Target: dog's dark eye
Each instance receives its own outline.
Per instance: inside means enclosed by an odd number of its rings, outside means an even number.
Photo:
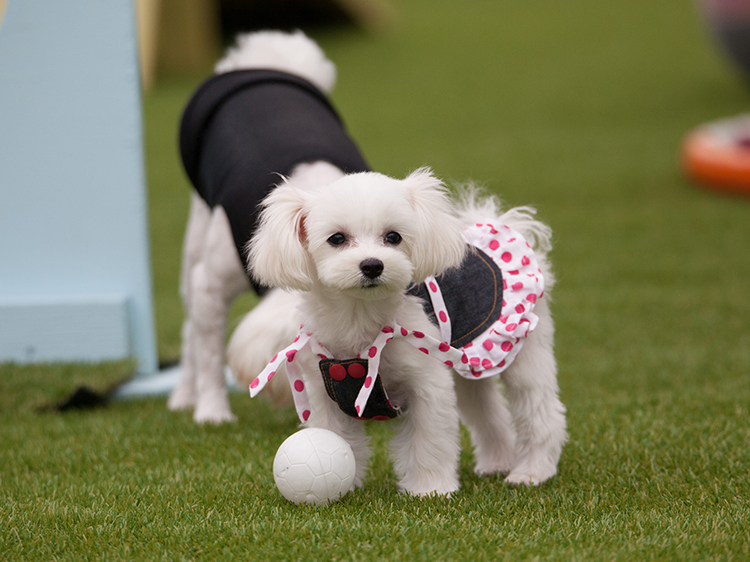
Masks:
[[[398,245],[402,240],[402,238],[400,234],[394,231],[387,233],[384,239],[386,243],[393,245]]]
[[[346,238],[344,234],[340,233],[335,233],[328,238],[327,241],[330,245],[335,246],[340,246],[346,242]]]

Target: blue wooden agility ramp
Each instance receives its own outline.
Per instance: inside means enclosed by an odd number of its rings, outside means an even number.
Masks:
[[[146,194],[144,175],[140,91],[134,6],[133,0],[6,0],[6,13],[0,24],[0,362],[99,361],[135,357],[141,375],[158,371],[153,315]]]

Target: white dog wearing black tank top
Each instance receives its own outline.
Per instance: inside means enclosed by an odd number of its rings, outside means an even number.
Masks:
[[[185,311],[185,319],[182,331],[182,378],[169,398],[168,407],[173,410],[194,409],[195,422],[221,423],[235,420],[229,404],[224,371],[224,352],[227,318],[230,305],[238,295],[250,289],[247,274],[237,253],[228,216],[221,206],[211,207],[194,191],[184,244],[180,288]],[[330,92],[337,76],[335,68],[316,44],[302,33],[258,32],[239,37],[238,42],[215,67],[218,74],[247,69],[270,69],[301,77],[323,92]],[[253,351],[248,351],[245,345],[228,347],[229,358],[242,365],[237,375],[240,383],[246,387],[250,379],[243,380],[243,373],[257,373],[270,358],[273,350],[294,337],[298,324],[295,320],[298,296],[275,288],[264,296],[237,334],[243,342],[249,339],[254,342]],[[341,170],[325,162],[300,163],[288,179],[301,186],[312,186],[331,182],[344,175]],[[283,381],[272,384],[269,390],[277,403],[289,396],[288,386]]]

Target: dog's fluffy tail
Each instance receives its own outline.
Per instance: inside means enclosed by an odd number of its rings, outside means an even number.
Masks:
[[[555,281],[549,262],[548,255],[552,246],[552,231],[550,227],[535,219],[536,209],[528,206],[516,207],[503,212],[500,200],[495,196],[484,193],[482,189],[471,183],[467,183],[456,188],[457,196],[457,214],[463,225],[480,223],[488,219],[493,219],[512,228],[523,236],[535,251],[545,277],[545,282],[547,289],[551,289]]]
[[[517,207],[504,211],[498,198],[493,195],[488,195],[481,189],[474,184],[470,183],[457,187],[457,212],[462,224],[480,223],[489,218],[493,218],[519,232],[536,251],[546,254],[551,248],[552,231],[550,227],[535,219],[536,209],[528,206]]]
[[[228,49],[225,55],[215,66],[215,73],[223,73],[237,70],[261,68],[282,71],[299,76],[307,80],[326,93],[331,92],[336,80],[336,68],[316,43],[301,31],[290,33],[278,31],[262,31],[238,35],[235,46]]]

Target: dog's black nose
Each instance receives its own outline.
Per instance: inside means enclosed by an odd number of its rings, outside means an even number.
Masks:
[[[381,275],[384,269],[384,265],[382,261],[377,259],[369,258],[362,261],[359,266],[361,271],[366,277],[370,279],[374,279]]]

